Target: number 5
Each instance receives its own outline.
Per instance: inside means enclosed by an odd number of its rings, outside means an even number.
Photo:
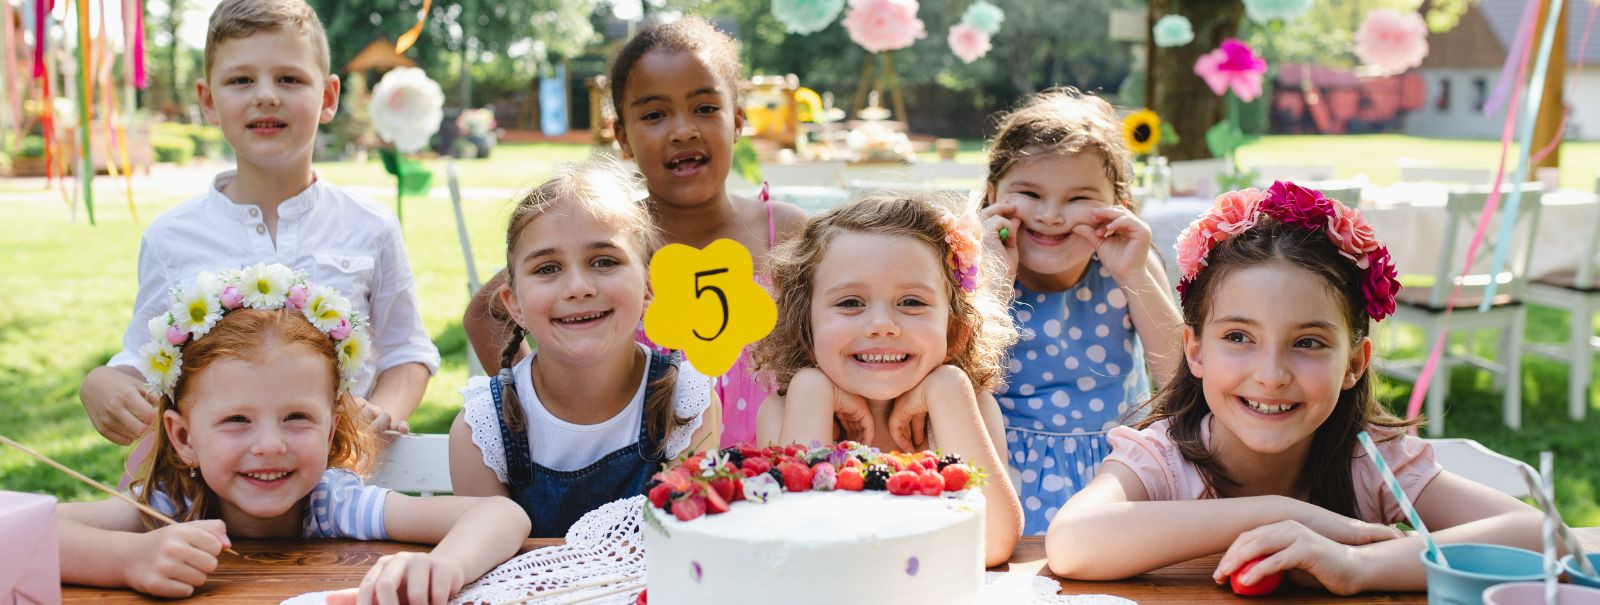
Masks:
[[[727,327],[729,319],[729,309],[727,297],[722,289],[716,286],[710,285],[700,286],[700,278],[729,272],[727,268],[719,268],[695,273],[696,298],[700,298],[708,290],[715,294],[718,298],[722,309],[721,314],[721,324],[715,334],[708,337],[701,335],[697,329],[693,330],[694,335],[704,341],[712,341],[719,337]]]

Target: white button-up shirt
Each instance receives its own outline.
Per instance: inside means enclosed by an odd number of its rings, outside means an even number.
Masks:
[[[231,170],[217,176],[208,192],[159,216],[143,234],[138,263],[139,287],[131,320],[123,337],[123,348],[107,365],[137,366],[137,350],[150,339],[147,324],[152,317],[170,308],[169,288],[193,278],[201,271],[218,272],[260,263],[280,263],[306,273],[311,282],[335,288],[351,300],[355,310],[369,316],[374,363],[366,363],[357,378],[355,394],[369,393],[376,373],[406,363],[422,363],[433,373],[439,365],[439,353],[422,327],[413,277],[395,214],[373,202],[353,197],[348,192],[317,179],[305,190],[279,204],[276,247],[256,205],[235,203],[221,192],[236,176]]]

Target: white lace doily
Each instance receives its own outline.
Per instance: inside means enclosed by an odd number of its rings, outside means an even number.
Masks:
[[[598,605],[633,605],[639,591],[645,588],[644,544],[641,528],[641,507],[647,502],[643,495],[607,504],[585,515],[568,530],[565,544],[537,549],[513,558],[464,588],[451,602],[458,605],[503,602],[528,598],[541,592],[551,592],[609,577],[619,578],[618,582],[554,594],[548,599],[527,601],[531,603],[572,601],[586,595],[613,594],[583,603]],[[981,605],[1133,605],[1134,601],[1109,595],[1058,595],[1059,585],[1048,577],[1012,572],[987,572],[980,596]],[[283,601],[283,605],[322,605],[328,592],[317,592],[302,595]]]

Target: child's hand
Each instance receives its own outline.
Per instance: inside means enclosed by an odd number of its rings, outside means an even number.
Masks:
[[[158,398],[144,390],[141,379],[128,372],[115,368],[102,366],[94,369],[86,376],[80,388],[80,397],[90,420],[97,431],[109,440],[119,445],[127,445],[140,437],[157,418],[160,403]]]
[[[353,397],[361,410],[362,415],[378,432],[391,431],[402,433],[409,433],[409,425],[407,421],[393,418],[387,411],[363,397]]]
[[[126,570],[126,584],[139,592],[161,597],[179,598],[191,596],[195,588],[204,584],[206,577],[217,567],[217,555],[230,545],[222,520],[203,520],[171,525],[141,534],[137,556],[131,557]]]
[[[791,379],[787,391],[783,439],[805,436],[798,440],[804,442],[812,439],[825,440],[833,438],[836,423],[845,432],[841,438],[870,444],[875,436],[875,424],[864,398],[839,388],[819,369],[813,367],[799,370]]]
[[[381,557],[361,582],[356,600],[359,605],[408,603],[413,605],[426,603],[444,605],[448,604],[450,596],[456,594],[465,583],[465,573],[460,564],[454,560],[437,557],[429,553],[402,552]]]
[[[1013,281],[1018,270],[1019,256],[1017,241],[1020,236],[1021,220],[1016,217],[1016,206],[1008,202],[1000,202],[983,208],[979,213],[984,229],[984,243],[989,252],[997,255],[1005,261],[1008,281]],[[1000,238],[1000,230],[1005,228],[1007,238]]]
[[[1324,537],[1340,544],[1353,545],[1362,545],[1404,537],[1403,533],[1393,526],[1376,524],[1350,518],[1317,506],[1308,504],[1303,507],[1308,514],[1296,515],[1299,524]]]
[[[1304,573],[1291,573],[1290,578],[1299,584],[1319,586],[1337,595],[1350,595],[1361,592],[1361,561],[1355,547],[1332,541],[1298,522],[1290,520],[1266,525],[1239,535],[1224,554],[1213,574],[1213,580],[1220,584],[1248,562],[1260,557],[1265,557],[1237,579],[1241,584],[1251,585],[1276,572],[1298,570]]]
[[[1129,210],[1121,207],[1108,207],[1092,209],[1094,224],[1081,224],[1074,227],[1072,233],[1093,243],[1096,247],[1100,260],[1119,283],[1128,283],[1146,272],[1152,237],[1150,227]]]
[[[947,364],[936,368],[907,393],[896,399],[888,421],[890,433],[896,444],[902,451],[911,452],[927,449],[928,443],[926,432],[929,411],[928,404],[928,393],[939,393],[955,391],[961,389],[971,390],[970,382],[965,373],[955,366]]]

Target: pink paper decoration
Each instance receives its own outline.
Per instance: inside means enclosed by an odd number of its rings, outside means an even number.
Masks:
[[[1263,77],[1267,67],[1266,61],[1255,54],[1247,45],[1235,38],[1228,38],[1216,49],[1200,57],[1194,67],[1195,73],[1202,77],[1215,94],[1220,96],[1231,90],[1241,101],[1250,102],[1261,94]]]
[[[908,47],[916,40],[925,36],[924,23],[915,16],[920,6],[916,0],[850,0],[849,11],[843,23],[852,40],[870,52],[876,53]]]
[[[1421,16],[1414,12],[1401,13],[1390,9],[1377,9],[1368,13],[1355,34],[1355,53],[1364,63],[1375,66],[1387,73],[1398,73],[1419,65],[1428,52],[1427,27]]]
[[[990,36],[972,26],[962,23],[950,28],[948,35],[948,43],[953,53],[965,63],[969,64],[986,55],[991,48]]]

